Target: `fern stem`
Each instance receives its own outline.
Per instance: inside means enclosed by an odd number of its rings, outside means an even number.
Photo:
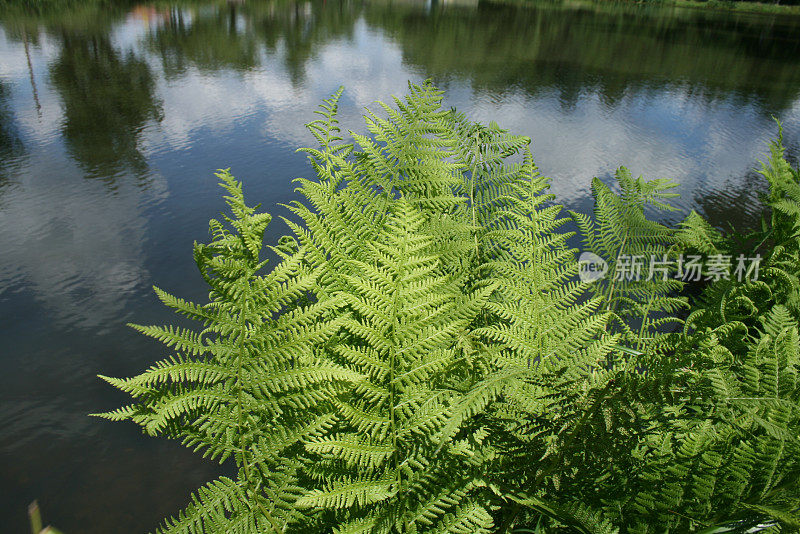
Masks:
[[[236,378],[238,421],[237,423],[242,467],[247,490],[251,491],[256,504],[259,509],[270,523],[274,531],[278,534],[282,534],[283,530],[279,524],[258,499],[249,474],[249,469],[243,433],[244,424],[243,417],[243,401],[242,396],[243,392],[242,381],[242,368],[246,350],[244,344],[246,333],[246,307],[247,291],[243,291],[242,294],[239,309],[239,336],[237,341],[238,357]],[[249,283],[245,282],[245,286],[249,289]]]
[[[403,504],[401,487],[402,483],[402,478],[399,466],[399,461],[398,438],[396,412],[397,404],[395,379],[397,372],[396,368],[397,364],[397,332],[399,327],[397,313],[398,301],[398,294],[399,288],[396,280],[393,294],[391,315],[392,319],[392,324],[391,345],[389,351],[389,362],[390,366],[389,373],[390,409],[390,429],[392,437],[393,459],[393,465],[395,473],[395,482],[398,499],[398,515],[403,516]],[[403,518],[403,532],[408,531],[405,518]],[[402,271],[398,270],[396,274],[398,278],[402,275]]]
[[[614,273],[611,273],[611,282],[609,286],[608,294],[606,299],[607,303],[606,309],[609,311],[614,312],[613,308],[612,303],[613,294],[615,289],[616,279]],[[628,237],[627,232],[626,232],[619,249],[614,262],[615,269],[624,250]]]
[[[642,351],[643,345],[643,338],[647,324],[648,316],[652,305],[655,299],[655,291],[651,288],[650,297],[644,311],[642,319],[642,323],[640,329],[636,342],[636,351]]]
[[[477,165],[479,150],[479,132],[476,132],[475,137],[475,148],[476,152],[473,161],[470,185],[470,200],[472,215],[472,230],[474,238],[476,256],[479,256],[479,246],[477,234],[474,229],[477,227],[477,220],[475,200],[474,196],[475,192],[476,182]]]

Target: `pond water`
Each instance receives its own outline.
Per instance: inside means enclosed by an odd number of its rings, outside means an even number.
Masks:
[[[608,180],[620,164],[651,178],[671,178],[680,182],[681,210],[696,209],[718,226],[749,227],[758,217],[757,195],[764,185],[753,170],[781,121],[791,158],[800,153],[800,19],[673,9],[538,3],[523,7],[470,3],[321,1],[267,2],[92,6],[47,11],[35,16],[10,7],[0,13],[0,439],[0,524],[9,532],[22,532],[27,504],[38,497],[47,520],[69,533],[148,531],[187,502],[188,493],[221,470],[166,440],[145,437],[131,425],[108,423],[86,415],[123,405],[128,399],[105,385],[95,375],[130,376],[166,354],[161,347],[128,329],[124,324],[176,322],[151,293],[154,284],[178,295],[203,301],[206,292],[191,260],[192,241],[208,239],[207,221],[224,208],[213,171],[224,166],[245,182],[246,197],[276,215],[287,213],[275,204],[295,198],[291,178],[310,175],[304,156],[294,151],[313,142],[303,127],[320,101],[344,84],[341,115],[344,126],[362,131],[362,107],[404,93],[408,82],[431,78],[446,92],[446,104],[533,138],[534,157],[562,203],[572,209],[590,210],[589,185],[593,176]],[[274,240],[286,230],[276,222],[267,233]]]

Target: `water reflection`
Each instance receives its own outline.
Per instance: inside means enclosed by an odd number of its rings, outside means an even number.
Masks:
[[[161,58],[165,75],[171,78],[186,74],[189,64],[202,71],[216,71],[222,69],[246,71],[263,65],[261,52],[278,55],[295,86],[303,84],[307,63],[330,41],[341,38],[352,39],[355,25],[362,11],[360,4],[344,2],[277,1],[279,2],[250,2],[239,5],[233,3],[217,5],[210,9],[194,9],[172,8],[162,18],[163,22],[148,34],[147,40],[151,50]]]
[[[318,58],[324,46],[342,39],[352,44],[355,33],[355,27],[364,6],[359,2],[289,1],[274,3],[250,3],[245,5],[247,15],[253,22],[253,31],[272,53],[278,53],[289,76],[295,86],[301,85],[306,79],[306,68],[309,61]],[[351,59],[358,62],[359,57],[355,55]]]
[[[730,181],[720,191],[718,195],[698,195],[693,199],[697,204],[698,208],[706,217],[709,221],[713,221],[718,228],[727,232],[734,230],[744,233],[760,228],[761,221],[760,196],[768,191],[763,177],[755,171],[749,171],[741,181]]]
[[[244,181],[249,198],[278,214],[276,204],[293,198],[291,178],[309,175],[303,156],[292,151],[311,142],[303,124],[313,119],[316,106],[342,83],[347,87],[339,109],[342,126],[363,131],[362,107],[405,91],[407,81],[431,77],[447,91],[447,102],[480,121],[491,121],[532,138],[535,157],[543,173],[553,177],[553,191],[570,208],[588,211],[590,178],[609,178],[622,163],[638,174],[681,181],[681,208],[700,210],[719,226],[755,224],[760,179],[750,171],[777,130],[772,115],[783,120],[786,144],[800,155],[800,20],[670,9],[537,3],[525,9],[479,3],[324,0],[247,1],[102,7],[89,2],[32,15],[7,7],[0,11],[0,287],[0,339],[4,372],[0,376],[0,483],[16,500],[0,503],[0,523],[22,531],[26,500],[39,497],[56,524],[71,533],[150,530],[165,514],[174,512],[215,468],[178,452],[178,445],[139,437],[134,428],[100,424],[84,414],[118,406],[125,399],[101,385],[94,374],[130,375],[163,354],[161,347],[127,332],[124,322],[172,322],[147,288],[152,282],[187,298],[203,299],[205,290],[193,271],[189,245],[207,237],[207,219],[222,209],[212,170],[229,166]]]
[[[10,90],[2,80],[0,80],[0,208],[2,208],[3,196],[3,191],[9,185],[8,168],[12,163],[24,153],[24,146],[18,131],[18,127],[14,122],[8,101]]]
[[[777,17],[759,17],[689,10],[640,9],[622,6],[569,8],[557,5],[538,4],[526,9],[483,4],[477,9],[437,9],[427,12],[403,3],[393,3],[390,10],[381,4],[370,4],[364,13],[370,24],[382,28],[402,45],[406,61],[424,67],[426,71],[444,78],[468,77],[476,88],[502,95],[519,88],[532,95],[556,89],[567,110],[583,94],[596,91],[610,107],[617,105],[628,92],[686,84],[695,98],[759,97],[770,109],[785,109],[797,99],[800,88],[800,74],[796,60],[800,56],[799,21]]]
[[[50,68],[51,82],[63,102],[64,118],[63,135],[70,153],[83,167],[89,176],[112,178],[126,168],[138,176],[146,175],[147,163],[138,146],[140,132],[149,121],[159,121],[161,114],[160,106],[155,97],[154,80],[147,63],[130,52],[125,54],[115,48],[108,35],[93,36],[89,39],[65,33],[60,38],[60,55]]]
[[[149,47],[161,58],[164,74],[170,79],[186,74],[188,65],[192,65],[203,71],[216,71],[222,69],[247,70],[259,65],[259,58],[255,38],[250,32],[242,31],[243,22],[237,11],[237,5],[232,5],[226,9],[214,10],[210,13],[189,13],[179,8],[169,9],[169,15],[148,36]]]
[[[145,222],[140,213],[141,191],[130,185],[118,185],[115,196],[110,199],[105,188],[62,179],[66,169],[49,167],[45,162],[33,161],[33,168],[43,171],[45,177],[18,177],[19,186],[7,193],[0,215],[0,224],[5,230],[0,235],[0,247],[5,251],[0,258],[0,292],[26,288],[45,307],[47,320],[63,327],[102,328],[112,321],[124,320],[127,300],[132,293],[146,290],[148,275],[142,264]]]

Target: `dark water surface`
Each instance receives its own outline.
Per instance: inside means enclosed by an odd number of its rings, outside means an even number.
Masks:
[[[481,121],[491,121],[533,138],[534,156],[562,202],[572,209],[588,210],[591,177],[608,178],[623,163],[637,174],[681,181],[681,209],[696,209],[718,224],[750,225],[757,216],[758,175],[751,171],[777,131],[773,116],[783,121],[786,143],[795,157],[800,151],[800,20],[661,8],[596,8],[572,4],[516,8],[485,4],[322,2],[258,2],[72,9],[33,16],[18,10],[0,11],[0,490],[0,531],[24,532],[26,504],[38,497],[48,520],[69,533],[143,532],[186,503],[189,492],[220,471],[174,443],[142,436],[135,427],[88,418],[86,413],[119,407],[127,399],[95,378],[96,373],[128,377],[165,355],[163,348],[125,328],[125,322],[160,323],[175,321],[151,293],[153,283],[184,297],[202,300],[206,292],[190,258],[192,241],[207,239],[207,220],[224,208],[212,171],[227,166],[244,182],[248,198],[276,214],[286,213],[273,205],[294,198],[290,179],[310,174],[298,147],[312,143],[302,124],[314,118],[313,108],[341,84],[347,86],[341,109],[344,126],[361,130],[361,108],[405,91],[407,81],[431,78],[447,91],[447,102]],[[271,240],[285,231],[280,222],[267,231]]]

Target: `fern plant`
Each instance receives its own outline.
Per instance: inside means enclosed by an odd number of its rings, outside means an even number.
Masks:
[[[195,262],[210,290],[208,303],[195,304],[155,289],[163,303],[203,325],[197,329],[133,326],[173,350],[173,354],[132,379],[102,378],[133,397],[136,403],[99,416],[136,422],[149,434],[175,438],[204,455],[236,465],[236,477],[221,477],[198,490],[185,510],[162,524],[161,532],[477,533],[501,532],[668,533],[761,528],[784,532],[798,525],[800,320],[800,173],[786,164],[779,140],[762,172],[771,185],[765,202],[770,211],[762,232],[750,237],[765,256],[759,279],[711,280],[699,298],[685,294],[677,263],[682,252],[733,256],[733,242],[693,212],[676,228],[650,219],[649,209],[670,210],[671,181],[635,179],[622,167],[616,175],[619,193],[598,180],[593,181],[594,213],[564,215],[535,166],[527,138],[469,121],[464,114],[442,108],[443,93],[429,83],[410,85],[409,95],[366,115],[368,134],[343,133],[337,117],[341,89],[325,101],[309,128],[319,146],[305,149],[315,177],[296,181],[303,201],[291,203],[290,233],[270,249],[278,261],[270,270],[261,256],[269,216],[245,204],[241,185],[226,170],[218,173],[232,215],[210,222],[212,242],[194,245]],[[576,223],[584,249],[610,266],[606,280],[584,280],[568,223]],[[662,263],[652,275],[645,267],[655,260]]]
[[[420,232],[424,220],[408,201],[401,199],[394,203],[387,230],[377,241],[365,244],[367,261],[353,260],[352,274],[346,274],[342,297],[355,313],[345,322],[343,335],[332,351],[337,363],[365,375],[345,401],[337,403],[340,425],[331,433],[308,440],[307,449],[321,458],[313,472],[323,485],[303,497],[298,503],[301,507],[335,509],[342,521],[337,532],[487,532],[492,520],[480,503],[467,497],[472,484],[469,469],[457,469],[457,457],[465,453],[456,446],[439,457],[433,454],[437,444],[433,439],[446,420],[453,393],[442,387],[442,377],[460,355],[456,348],[457,335],[476,317],[489,293],[488,289],[463,296],[457,280],[435,273],[440,268],[432,238]]]
[[[568,491],[551,493],[558,502],[576,502],[586,531],[606,531],[610,523],[625,532],[681,532],[724,527],[743,532],[763,524],[775,530],[796,528],[798,466],[796,462],[798,393],[796,386],[797,319],[788,306],[793,302],[791,278],[797,271],[797,263],[790,269],[785,250],[792,250],[794,221],[781,219],[788,211],[798,174],[785,163],[779,142],[771,146],[771,162],[763,171],[772,186],[767,206],[780,201],[783,208],[774,227],[765,229],[762,242],[774,235],[784,246],[769,251],[766,264],[774,257],[784,258],[783,268],[762,269],[760,280],[730,278],[713,281],[702,298],[691,304],[683,335],[655,334],[660,338],[655,345],[653,339],[628,330],[620,317],[611,331],[620,331],[645,351],[625,351],[611,365],[613,387],[597,390],[605,417],[592,420],[592,412],[581,408],[575,413],[584,431],[596,445],[584,441],[580,455],[585,459],[598,448],[610,451],[606,467],[577,469],[575,479],[589,484],[572,484]],[[677,230],[655,227],[670,247],[667,252],[690,248],[715,254],[726,253],[724,240],[693,213]],[[624,200],[624,195],[596,206],[597,221],[609,220]],[[683,322],[676,307],[662,310],[664,321]],[[666,291],[645,310],[657,310],[667,295]],[[636,311],[636,299],[621,299],[620,304]],[[612,246],[623,241],[612,233],[598,233],[603,237],[610,236]],[[736,309],[747,312],[743,321],[729,313]],[[589,218],[582,226],[592,228]]]
[[[800,262],[800,172],[789,165],[783,155],[785,151],[780,134],[770,145],[770,158],[762,166],[760,172],[769,184],[769,193],[762,199],[767,209],[760,231],[744,236],[737,234],[715,239],[719,247],[728,249],[728,253],[739,271],[737,275],[713,285],[698,300],[696,309],[688,325],[694,329],[712,328],[731,342],[741,338],[744,332],[752,334],[772,306],[779,304],[785,306],[796,320],[800,320],[800,274],[797,267]],[[741,268],[746,263],[748,270]]]
[[[176,351],[140,375],[129,379],[101,378],[132,396],[138,403],[99,416],[112,420],[132,420],[151,435],[163,435],[180,440],[187,446],[219,461],[234,458],[238,472],[237,479],[222,477],[199,490],[187,509],[165,523],[160,532],[281,532],[301,517],[292,505],[303,489],[298,485],[298,470],[302,465],[302,441],[332,427],[336,419],[324,406],[332,401],[340,389],[359,379],[358,375],[321,358],[317,346],[338,330],[346,316],[327,317],[339,305],[336,299],[308,303],[307,295],[315,286],[317,273],[309,268],[302,248],[291,255],[279,251],[281,262],[267,274],[260,274],[267,262],[260,259],[263,235],[271,217],[245,205],[241,185],[225,170],[218,175],[233,216],[209,223],[214,240],[209,245],[195,244],[193,253],[201,275],[210,288],[209,302],[200,306],[155,289],[162,303],[203,325],[201,331],[165,326],[131,326]]]
[[[737,268],[742,259],[761,261],[757,272],[740,272],[712,283],[696,301],[686,323],[684,337],[675,348],[681,375],[672,383],[679,403],[673,413],[662,446],[670,442],[676,453],[668,455],[670,467],[658,475],[657,490],[643,492],[640,510],[683,505],[687,515],[713,523],[738,517],[737,529],[752,527],[754,517],[789,529],[798,527],[797,463],[798,392],[796,378],[799,369],[797,357],[798,301],[797,287],[800,243],[800,173],[786,162],[780,136],[770,144],[770,158],[761,171],[769,185],[769,194],[763,199],[768,216],[761,231],[748,237],[757,246],[746,251],[734,246],[740,239],[710,235],[708,246],[732,257]],[[669,475],[681,478],[691,476],[693,483],[665,482]],[[680,525],[674,516],[667,518],[663,513],[657,520]]]
[[[694,351],[682,357],[683,376],[674,381],[672,411],[657,431],[650,434],[640,448],[643,469],[634,484],[638,494],[630,502],[631,532],[679,531],[738,520],[738,528],[744,530],[776,519],[786,527],[798,527],[795,511],[800,503],[796,481],[798,444],[796,432],[800,410],[797,400],[797,374],[800,369],[797,323],[784,306],[775,306],[765,318],[763,331],[749,340],[747,351],[730,351],[712,334],[699,335],[692,342]]]
[[[319,180],[301,180],[300,192],[315,209],[296,202],[292,208],[305,225],[291,224],[299,241],[312,252],[311,261],[326,274],[320,279],[321,293],[341,298],[351,316],[329,348],[330,359],[366,377],[336,406],[339,423],[332,433],[308,441],[306,448],[320,459],[310,474],[320,485],[297,503],[302,507],[329,511],[327,527],[342,532],[479,532],[488,530],[492,522],[483,506],[470,497],[474,477],[457,465],[468,465],[460,448],[433,455],[438,443],[433,440],[449,414],[449,407],[460,393],[452,387],[452,377],[463,364],[464,352],[459,343],[483,307],[491,289],[467,278],[472,228],[464,218],[463,200],[455,191],[464,165],[451,161],[456,141],[452,135],[449,112],[441,110],[441,93],[428,84],[414,87],[405,102],[396,99],[397,110],[384,106],[388,118],[368,114],[367,123],[374,139],[352,134],[356,145],[335,144],[338,130],[335,115],[338,93],[327,101],[322,111],[324,119],[311,125],[321,148],[307,150]]]
[[[658,334],[673,321],[681,310],[686,308],[686,299],[678,295],[684,283],[676,276],[676,258],[681,249],[677,231],[646,216],[645,209],[650,206],[663,211],[675,211],[666,201],[678,195],[669,191],[678,185],[667,180],[646,181],[641,177],[634,179],[626,168],[620,167],[615,176],[620,189],[620,195],[614,194],[607,185],[595,178],[591,184],[595,203],[594,218],[572,211],[572,216],[579,228],[585,250],[604,260],[608,267],[608,276],[590,286],[591,291],[603,300],[605,308],[612,314],[613,328],[621,333],[625,342],[637,351],[655,351],[663,337]]]

